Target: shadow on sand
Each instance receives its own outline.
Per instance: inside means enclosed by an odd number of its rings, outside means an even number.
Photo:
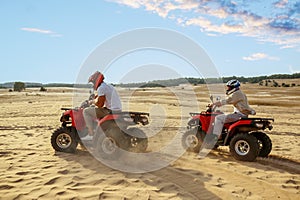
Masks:
[[[210,191],[206,190],[204,183],[209,181],[210,177],[204,175],[202,172],[188,169],[176,168],[177,167],[168,166],[159,170],[154,171],[145,173],[133,173],[121,172],[110,168],[103,164],[95,158],[87,151],[78,149],[75,154],[71,154],[63,153],[59,152],[55,153],[56,156],[67,161],[79,163],[83,167],[91,170],[98,174],[114,174],[117,172],[122,173],[126,179],[133,180],[138,180],[152,187],[148,188],[155,188],[156,186],[155,192],[163,194],[165,193],[169,195],[171,194],[175,197],[181,199],[204,199],[217,200],[222,199]],[[148,199],[151,199],[149,195]]]

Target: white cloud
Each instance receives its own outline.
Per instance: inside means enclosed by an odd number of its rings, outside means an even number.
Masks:
[[[285,8],[286,4],[287,6],[288,0],[280,0],[274,3],[274,5],[275,7],[280,8]]]
[[[200,27],[200,28],[203,32],[214,33],[214,34],[218,33],[223,34],[236,33],[240,33],[240,34],[244,33],[244,31],[243,26],[239,25],[229,25],[225,23],[219,24],[213,24],[212,21],[202,17],[198,17],[200,18],[193,18],[188,20],[184,22],[187,26],[191,25],[195,25]]]
[[[139,8],[142,4],[143,1],[141,0],[142,1],[138,0],[106,0],[108,1],[117,3],[121,4],[126,5],[133,8]]]
[[[22,28],[21,29],[21,30],[29,32],[33,32],[38,33],[50,35],[52,37],[62,37],[62,35],[54,32],[50,30],[46,30],[37,28],[32,28],[24,27]]]
[[[300,21],[295,18],[290,18],[289,11],[297,9],[297,5],[287,0],[279,0],[274,3],[265,1],[266,6],[273,9],[268,10],[263,14],[258,11],[259,9],[253,11],[253,7],[258,6],[257,2],[250,2],[246,4],[239,4],[232,1],[218,0],[170,0],[166,1],[160,0],[106,0],[108,1],[117,3],[131,7],[136,9],[141,8],[154,13],[164,18],[168,18],[176,21],[179,25],[186,26],[198,26],[202,32],[206,32],[208,34],[235,34],[248,37],[254,37],[258,39],[258,41],[275,43],[281,46],[288,47],[294,46],[295,47],[300,45]]]
[[[250,61],[255,61],[265,59],[272,60],[276,61],[274,60],[281,60],[277,57],[273,57],[268,55],[264,53],[256,53],[252,54],[253,55],[243,57],[243,60]]]
[[[251,61],[259,60],[263,59],[267,57],[267,55],[263,53],[255,53],[251,55],[246,57],[243,57],[244,60]]]
[[[292,74],[296,73],[300,73],[300,70],[296,70],[291,66],[289,66],[289,70]],[[297,68],[300,69],[300,67]]]
[[[21,30],[30,32],[34,32],[46,34],[50,34],[55,33],[49,30],[45,30],[36,28],[29,28],[23,27],[25,28],[21,28]]]

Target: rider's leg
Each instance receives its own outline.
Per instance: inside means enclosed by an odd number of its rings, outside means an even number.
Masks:
[[[97,118],[102,118],[110,113],[110,110],[106,108],[89,107],[84,109],[83,114],[86,124],[86,125],[88,129],[88,133],[89,135],[93,135],[94,133],[93,121]]]
[[[213,133],[211,134],[207,134],[204,139],[201,152],[202,152],[203,149],[212,149],[217,142],[219,137],[221,134],[226,117],[226,115],[224,114],[222,114],[215,117],[215,119],[213,129]]]
[[[88,107],[83,110],[83,115],[86,125],[88,129],[88,133],[89,135],[93,135],[93,118],[94,120],[97,116],[96,113],[96,108],[94,107]]]
[[[233,114],[229,114],[227,115],[224,123],[228,123],[238,121],[241,117],[246,116],[238,113],[231,113]]]
[[[99,120],[100,119],[104,117],[110,113],[111,111],[108,109],[104,107],[100,108],[96,108],[96,116]]]
[[[215,117],[215,119],[213,129],[213,133],[211,134],[206,135],[202,147],[202,149],[199,154],[199,158],[202,158],[207,155],[208,152],[204,149],[212,149],[217,142],[220,135],[221,135],[223,128],[224,124],[232,122],[237,121],[242,117],[241,115],[237,113],[232,113],[234,114],[227,114],[229,115],[222,114]]]
[[[234,114],[227,114],[229,115],[222,114],[215,117],[215,119],[213,127],[213,132],[212,134],[208,134],[205,138],[204,142],[208,148],[213,148],[213,147],[216,143],[222,132],[224,124],[227,123],[233,122],[239,120],[241,116],[238,114],[236,113],[232,113]]]
[[[218,138],[221,135],[223,127],[227,117],[227,115],[223,114],[219,115],[218,114],[215,118],[214,124],[213,127],[213,134],[217,136]]]
[[[219,137],[221,135],[223,128],[224,124],[227,123],[238,121],[238,120],[243,116],[237,113],[231,113],[233,114],[224,115],[224,114],[216,116],[215,119],[214,125],[213,134],[217,135]]]

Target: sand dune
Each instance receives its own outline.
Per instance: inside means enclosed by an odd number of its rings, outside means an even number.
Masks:
[[[109,168],[98,161],[85,150],[78,147],[78,151],[74,154],[55,152],[52,148],[50,142],[51,133],[60,126],[59,118],[61,114],[60,107],[72,106],[72,91],[64,88],[64,93],[58,89],[50,90],[46,93],[39,93],[33,89],[18,93],[9,93],[5,90],[0,91],[1,108],[0,113],[0,199],[140,199],[263,199],[299,199],[300,195],[300,131],[299,127],[300,115],[300,108],[296,105],[300,97],[300,88],[272,88],[258,87],[253,91],[254,86],[246,84],[243,89],[249,94],[250,102],[268,101],[270,105],[253,105],[260,117],[275,117],[274,130],[269,133],[273,143],[273,148],[270,159],[259,159],[255,162],[243,162],[237,161],[231,157],[226,146],[212,152],[203,159],[198,159],[197,154],[188,152],[166,167],[157,171],[139,174],[122,172]],[[159,133],[149,139],[149,146],[148,151],[156,151],[174,137],[174,130],[181,125],[180,121],[181,115],[177,106],[183,104],[188,105],[188,99],[178,101],[173,94],[164,95],[165,89],[155,93],[150,89],[140,91],[129,98],[127,89],[119,89],[122,100],[131,99],[127,109],[147,112],[163,110],[165,114],[164,128],[158,127]],[[203,86],[196,86],[194,90],[202,92],[197,94],[200,102],[200,110],[205,109],[208,97]],[[181,87],[173,89],[180,92],[185,89]],[[146,101],[149,97],[151,92],[151,101]],[[285,96],[279,95],[284,92]],[[153,122],[157,122],[154,117]]]

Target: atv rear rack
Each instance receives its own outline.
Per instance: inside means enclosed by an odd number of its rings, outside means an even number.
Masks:
[[[269,121],[269,120],[274,122],[274,118],[253,118],[243,117],[239,120],[248,120],[263,121]]]
[[[141,112],[119,112],[115,113],[117,112],[112,112],[112,114],[118,114],[122,116],[127,116],[133,119],[133,120],[135,124],[142,123],[142,125],[146,125],[150,123],[149,122],[148,118],[150,115],[149,113]]]
[[[114,112],[116,111],[111,111],[110,115],[111,114],[124,115],[131,115],[129,116],[136,115],[141,115],[139,116],[143,115],[150,116],[150,114],[149,113],[141,112],[134,112],[126,111],[118,112],[120,111]]]

